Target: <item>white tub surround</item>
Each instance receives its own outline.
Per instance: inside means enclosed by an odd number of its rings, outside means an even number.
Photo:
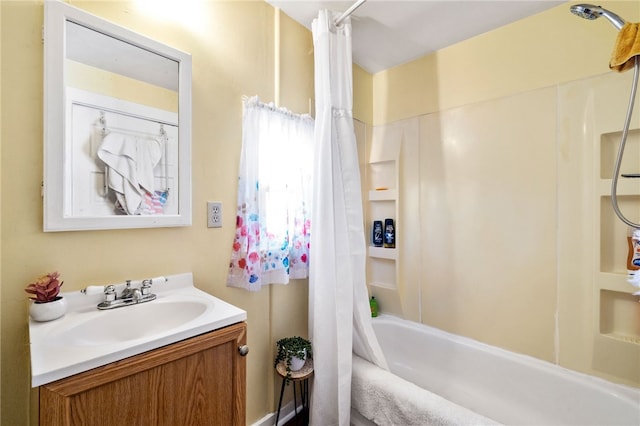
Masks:
[[[35,387],[132,356],[246,320],[247,312],[195,288],[191,272],[166,277],[167,282],[153,285],[151,290],[157,297],[154,301],[108,310],[99,310],[96,305],[105,299],[102,293],[86,294],[76,291],[61,294],[68,300],[68,311],[62,318],[41,324],[30,319],[29,327],[32,380],[32,386]],[[120,284],[115,287],[119,295],[126,284]]]

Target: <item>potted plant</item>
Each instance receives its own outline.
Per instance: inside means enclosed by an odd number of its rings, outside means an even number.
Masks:
[[[29,310],[30,315],[33,320],[42,322],[56,319],[66,314],[67,302],[63,297],[59,295],[60,289],[64,282],[60,280],[60,274],[57,272],[52,272],[40,277],[25,287],[25,292],[30,293],[31,304]]]
[[[312,346],[310,341],[298,336],[283,338],[277,341],[277,352],[274,363],[275,367],[281,362],[283,362],[287,374],[286,379],[287,383],[291,378],[291,372],[300,370],[304,365],[307,357],[312,359]]]

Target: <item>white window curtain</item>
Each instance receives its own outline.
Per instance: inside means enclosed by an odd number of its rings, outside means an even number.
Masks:
[[[311,237],[312,259],[309,278],[309,328],[314,350],[314,390],[311,395],[310,421],[312,425],[350,425],[352,352],[386,369],[384,356],[373,331],[365,279],[365,262],[366,250],[359,167],[352,115],[352,81],[351,26],[349,18],[337,28],[333,22],[337,16],[323,9],[312,24],[315,58],[316,125],[314,139],[314,177],[312,217],[315,232]]]
[[[262,103],[257,97],[243,99],[242,144],[238,184],[236,228],[227,282],[228,286],[257,291],[265,284],[287,284],[290,279],[308,278],[312,168],[312,161],[314,120],[308,115],[294,114],[285,109]]]

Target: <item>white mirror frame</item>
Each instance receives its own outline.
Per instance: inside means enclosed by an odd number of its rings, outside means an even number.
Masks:
[[[64,231],[164,227],[190,226],[192,221],[191,178],[191,78],[192,68],[190,55],[104,20],[60,1],[45,1],[44,52],[44,148],[43,193],[44,231]],[[156,215],[115,215],[90,217],[65,215],[64,206],[64,190],[65,186],[64,173],[70,169],[65,152],[66,140],[65,117],[66,105],[65,68],[65,25],[68,20],[176,61],[179,69],[179,84],[178,107],[179,120],[178,135],[178,205],[178,214]]]

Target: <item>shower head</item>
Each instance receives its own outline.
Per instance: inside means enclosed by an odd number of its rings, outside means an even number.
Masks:
[[[622,28],[626,21],[624,20],[616,14],[602,7],[588,4],[578,4],[570,7],[570,11],[574,14],[581,17],[586,19],[593,20],[598,18],[602,16],[606,18],[610,21],[613,26],[619,30]]]

